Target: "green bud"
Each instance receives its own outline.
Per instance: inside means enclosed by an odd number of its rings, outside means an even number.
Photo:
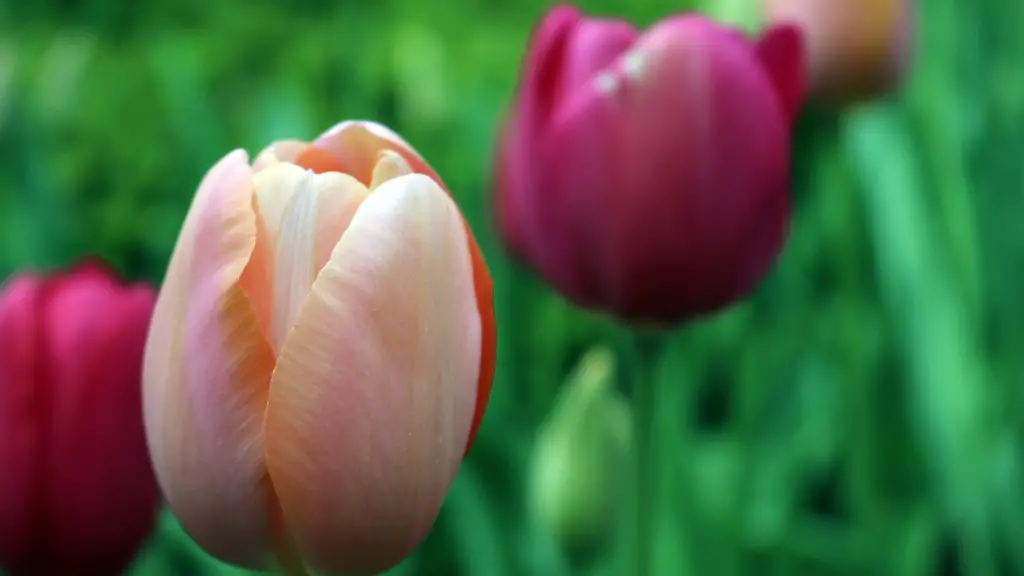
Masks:
[[[628,480],[629,448],[631,441],[631,415],[628,406],[615,389],[615,358],[609,349],[597,348],[587,353],[563,387],[547,420],[537,433],[528,481],[530,513],[542,528],[550,532],[570,558],[579,560],[606,545],[616,524]]]

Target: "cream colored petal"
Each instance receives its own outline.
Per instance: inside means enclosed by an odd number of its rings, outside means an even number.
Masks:
[[[316,271],[321,270],[329,261],[337,243],[348,228],[355,214],[369,193],[366,187],[349,175],[333,172],[317,175],[314,181],[318,196],[315,249]]]
[[[404,157],[396,152],[388,150],[383,150],[379,155],[377,163],[373,170],[373,173],[369,187],[371,191],[377,188],[382,184],[387,181],[413,172],[409,164]]]
[[[309,143],[298,140],[282,140],[272,144],[259,153],[253,163],[253,171],[258,172],[275,164],[282,162],[293,162],[299,155],[304,150],[309,146]]]
[[[317,274],[327,262],[335,246],[349,224],[356,210],[367,194],[366,188],[350,176],[338,173],[315,174],[292,164],[279,163],[255,175],[254,182],[261,227],[265,232],[272,259],[270,281],[271,292],[265,332],[275,352],[279,351]]]
[[[147,439],[157,477],[171,509],[193,539],[215,557],[244,566],[264,567],[270,547],[270,524],[266,513],[269,493],[263,454],[262,424],[268,384],[274,360],[257,323],[249,298],[238,283],[256,245],[256,222],[251,206],[252,194],[251,173],[245,152],[236,150],[211,169],[199,187],[175,247],[154,312],[146,347],[143,377],[143,402]]]
[[[429,531],[462,460],[475,405],[481,356],[481,323],[477,309],[469,247],[461,215],[450,197],[427,176],[413,174],[386,181],[362,204],[317,280],[279,357],[272,384],[265,425],[268,465],[288,526],[304,558],[319,570],[376,573],[392,566],[414,550]]]
[[[295,191],[282,217],[277,245],[273,304],[269,337],[271,344],[275,351],[279,351],[298,314],[299,308],[308,294],[317,274],[314,255],[317,198],[312,172],[306,172],[295,184]]]
[[[284,162],[271,165],[253,176],[253,184],[257,201],[257,206],[268,236],[268,240],[271,246],[276,245],[285,212],[298,188],[297,183],[308,173],[305,169],[290,163]]]

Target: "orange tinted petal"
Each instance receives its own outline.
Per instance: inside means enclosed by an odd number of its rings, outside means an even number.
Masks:
[[[265,427],[268,467],[288,526],[303,556],[316,568],[328,571],[375,573],[394,565],[417,547],[431,527],[462,460],[476,401],[480,365],[481,327],[474,290],[473,267],[461,216],[451,197],[427,177],[415,173],[387,181],[366,198],[317,279],[282,350],[272,382]]]
[[[444,188],[442,180],[415,150],[401,137],[383,125],[374,122],[350,120],[340,123],[314,140],[313,147],[328,152],[344,166],[344,172],[349,173],[365,185],[369,185],[381,151],[390,150],[402,155],[414,172],[427,175]]]
[[[314,141],[314,148],[318,147],[329,151],[345,165],[345,170],[367,185],[371,185],[375,168],[379,165],[381,151],[388,150],[400,153],[414,171],[429,176],[443,188],[447,189],[442,180],[423,158],[400,136],[383,125],[368,121],[345,121],[330,129]],[[481,250],[468,224],[464,219],[465,230],[468,237],[473,265],[474,283],[482,329],[481,365],[478,386],[477,403],[470,434],[465,450],[468,455],[483,419],[490,394],[496,365],[496,327],[493,298],[493,283]]]
[[[485,414],[491,391],[496,365],[497,339],[496,322],[494,309],[493,282],[481,250],[466,220],[463,217],[463,225],[469,247],[472,265],[474,293],[476,297],[476,305],[481,324],[481,353],[478,380],[478,390],[470,432],[465,449],[465,455],[471,449]]]
[[[328,172],[334,172],[349,173],[347,167],[337,158],[329,152],[313,146],[309,146],[296,156],[295,160],[295,164],[303,168],[311,170],[319,175]]]
[[[187,532],[208,552],[224,560],[247,567],[265,567],[270,544],[262,428],[268,384],[274,361],[240,280],[256,246],[257,229],[252,204],[251,172],[244,151],[232,152],[211,169],[199,187],[175,247],[150,326],[143,373],[143,403],[148,444],[157,476],[170,507]]]

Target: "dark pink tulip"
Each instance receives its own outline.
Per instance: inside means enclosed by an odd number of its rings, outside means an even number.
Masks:
[[[158,503],[158,490],[150,464],[143,429],[141,394],[142,353],[155,297],[154,290],[144,285],[123,286],[102,266],[90,263],[49,278],[28,274],[13,277],[0,294],[0,569],[11,575],[110,575],[122,573],[150,532]]]
[[[672,15],[641,34],[624,21],[586,18],[575,8],[563,6],[550,10],[535,33],[523,71],[514,108],[498,148],[497,209],[501,232],[509,248],[574,303],[636,322],[674,323],[724,307],[747,294],[767,272],[783,246],[788,224],[789,150],[791,125],[803,99],[804,71],[802,39],[795,25],[774,26],[755,41],[699,15]]]

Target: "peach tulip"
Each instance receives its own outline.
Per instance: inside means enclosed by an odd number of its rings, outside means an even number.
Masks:
[[[274,144],[249,163],[245,151],[233,151],[212,168],[201,183],[180,234],[157,303],[147,345],[144,372],[144,412],[151,457],[169,506],[193,539],[213,556],[242,567],[265,568],[273,557],[330,572],[380,572],[398,563],[416,548],[429,531],[482,419],[494,370],[495,336],[491,279],[471,231],[438,176],[404,140],[378,123],[346,121],[309,144],[291,141]]]
[[[908,71],[913,52],[915,2],[911,0],[761,0],[764,15],[769,24],[794,23],[800,26],[806,37],[809,66],[810,97],[819,102],[846,105],[888,95],[898,88]]]

